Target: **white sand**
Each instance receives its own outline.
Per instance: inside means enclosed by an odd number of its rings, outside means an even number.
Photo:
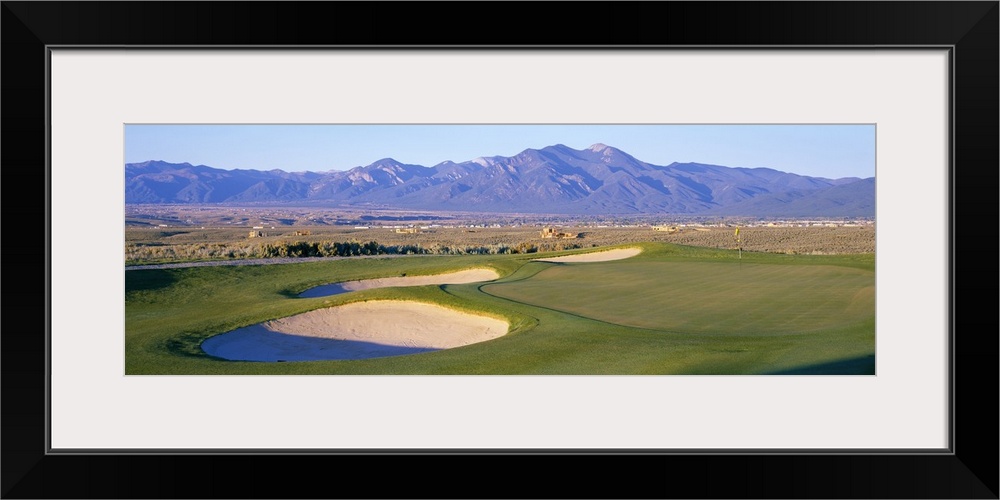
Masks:
[[[631,248],[629,249],[619,249],[558,257],[539,259],[534,260],[544,262],[601,262],[619,260],[632,257],[641,253],[641,249],[637,248]]]
[[[414,286],[448,284],[460,284],[490,281],[499,278],[499,274],[492,269],[471,269],[462,271],[444,274],[421,276],[413,276],[381,278],[328,284],[315,287],[301,293],[298,297],[307,298],[313,298],[334,295],[354,291],[388,287]]]
[[[506,334],[510,326],[506,322],[488,317],[465,313],[435,305],[409,301],[371,301],[350,304],[312,311],[235,330],[212,337],[203,342],[202,349],[210,355],[231,360],[258,361],[294,361],[362,359],[409,354],[457,347],[494,339]]]

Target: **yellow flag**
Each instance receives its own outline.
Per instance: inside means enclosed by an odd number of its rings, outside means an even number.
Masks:
[[[739,233],[739,227],[735,228],[734,237],[738,237]]]

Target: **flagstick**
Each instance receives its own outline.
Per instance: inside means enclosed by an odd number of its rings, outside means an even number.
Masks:
[[[741,270],[742,266],[742,243],[741,238],[739,235],[739,228],[738,225],[734,233],[734,237],[736,238],[738,246],[739,254],[739,267]]]

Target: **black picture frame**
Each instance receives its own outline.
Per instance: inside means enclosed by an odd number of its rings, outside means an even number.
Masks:
[[[501,2],[3,2],[2,7],[2,164],[7,181],[4,195],[8,242],[1,250],[14,269],[44,270],[44,276],[17,277],[4,296],[6,314],[2,339],[2,494],[4,498],[286,498],[321,497],[696,498],[998,498],[997,316],[990,305],[998,289],[984,257],[998,208],[998,24],[999,2],[554,2],[543,8],[537,3]],[[952,447],[949,453],[924,454],[720,453],[666,454],[483,453],[241,454],[51,454],[47,452],[47,334],[50,239],[48,231],[47,47],[170,46],[217,47],[410,45],[471,47],[508,46],[641,47],[858,47],[950,47],[952,64],[952,124],[950,266]],[[336,475],[352,478],[334,487],[308,480],[304,471],[336,464]],[[427,480],[426,467],[474,479],[472,489],[464,481]],[[572,33],[555,26],[572,26]]]

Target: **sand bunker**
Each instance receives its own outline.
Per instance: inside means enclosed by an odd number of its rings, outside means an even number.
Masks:
[[[637,248],[632,248],[628,249],[620,249],[588,253],[583,254],[549,258],[535,259],[536,261],[545,262],[601,262],[625,259],[632,257],[641,253],[641,249]]]
[[[315,298],[368,289],[390,287],[448,284],[460,284],[490,281],[499,278],[499,274],[492,269],[472,269],[452,273],[423,276],[413,276],[382,278],[328,284],[315,287],[302,292],[298,297],[305,298]]]
[[[510,327],[506,322],[493,318],[460,312],[440,306],[410,301],[370,301],[322,309],[246,327],[212,337],[203,342],[202,349],[210,355],[231,360],[254,361],[295,361],[363,359],[410,354],[452,348],[490,340],[505,335]]]

